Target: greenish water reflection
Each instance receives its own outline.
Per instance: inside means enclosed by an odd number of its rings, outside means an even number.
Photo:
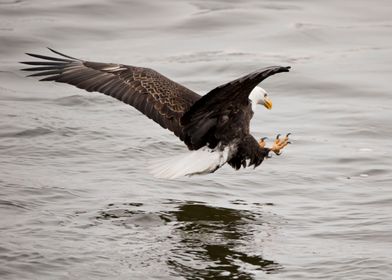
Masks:
[[[266,260],[262,256],[250,254],[244,251],[248,242],[254,240],[254,236],[252,224],[260,221],[258,216],[256,220],[255,214],[249,211],[218,207],[216,207],[194,202],[189,202],[179,206],[177,211],[170,212],[171,215],[175,217],[178,222],[175,233],[180,236],[180,241],[176,247],[172,250],[173,254],[166,263],[178,274],[188,279],[254,279],[254,271],[260,270],[266,273],[272,273],[277,271],[282,268],[279,264],[271,260]]]

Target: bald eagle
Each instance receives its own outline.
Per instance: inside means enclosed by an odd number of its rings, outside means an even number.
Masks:
[[[176,178],[180,176],[212,173],[227,163],[236,170],[248,166],[258,167],[265,158],[269,157],[270,151],[280,155],[280,150],[290,143],[287,135],[281,139],[278,135],[270,148],[265,147],[264,137],[258,141],[250,134],[249,128],[251,119],[256,105],[260,104],[271,110],[272,104],[265,90],[257,85],[266,78],[277,73],[289,71],[290,67],[274,66],[261,69],[215,88],[202,96],[171,80],[152,69],[112,63],[100,63],[81,60],[61,53],[48,48],[59,57],[54,57],[28,53],[26,54],[41,60],[35,61],[29,61],[20,63],[35,66],[21,70],[34,72],[31,76],[42,76],[41,81],[53,81],[70,84],[90,92],[95,91],[109,95],[134,107],[164,128],[170,130],[186,144],[190,152],[169,158],[161,158],[156,160],[149,166],[152,174],[157,177],[170,178]]]

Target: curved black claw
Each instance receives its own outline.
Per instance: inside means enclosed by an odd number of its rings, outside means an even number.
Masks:
[[[281,134],[277,134],[276,139],[280,139],[278,138],[282,135]]]
[[[293,133],[288,133],[287,132],[286,137],[288,137]]]
[[[263,137],[259,140],[262,141],[264,141],[269,138],[267,137]]]

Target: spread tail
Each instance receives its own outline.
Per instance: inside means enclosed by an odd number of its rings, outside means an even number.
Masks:
[[[185,176],[190,176],[198,174],[204,174],[213,173],[227,162],[229,153],[229,147],[226,147],[223,151],[217,150],[213,150],[205,148],[165,158],[156,159],[150,162],[149,166],[150,172],[154,177],[168,179],[173,179]]]

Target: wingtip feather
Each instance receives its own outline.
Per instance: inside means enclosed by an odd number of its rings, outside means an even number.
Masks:
[[[69,56],[59,52],[49,47],[46,48],[48,49],[52,52],[58,55],[68,58],[75,60],[80,60],[74,57]]]
[[[55,75],[47,77],[40,79],[38,80],[40,81],[55,81],[58,77],[60,75]]]

